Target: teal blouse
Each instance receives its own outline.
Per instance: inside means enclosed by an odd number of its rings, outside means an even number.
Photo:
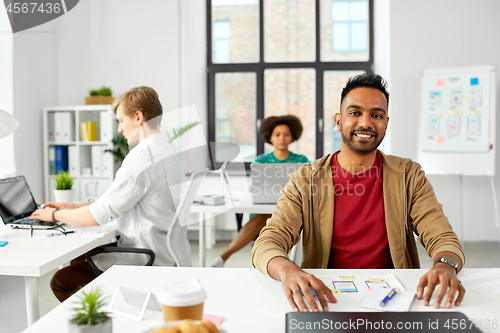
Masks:
[[[275,157],[274,152],[270,152],[272,153],[259,155],[255,160],[255,163],[308,163],[309,161],[306,156],[300,154],[296,154],[292,152],[290,152],[289,156],[284,160],[280,160]]]

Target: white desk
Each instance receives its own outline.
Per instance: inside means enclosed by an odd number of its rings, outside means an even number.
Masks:
[[[114,266],[85,287],[86,291],[98,286],[107,296],[111,296],[117,285],[149,291],[157,293],[165,283],[196,276],[207,290],[208,297],[203,312],[226,317],[219,327],[225,333],[240,332],[276,333],[285,331],[285,315],[291,309],[282,291],[280,283],[251,268],[187,268]],[[486,319],[500,321],[500,300],[471,291],[467,291],[463,304],[450,310],[442,308],[424,307],[422,300],[414,300],[410,311],[461,311],[473,320]],[[57,307],[26,330],[27,333],[40,332],[67,332],[67,319],[73,315],[72,308],[76,303],[75,295]],[[377,275],[394,274],[407,290],[415,290],[419,279],[427,270],[307,270],[316,275]],[[139,321],[115,316],[113,320],[114,332],[142,332],[163,322],[162,314],[158,311],[146,310],[143,320]],[[329,304],[330,311],[362,311],[360,305],[363,299],[342,299],[335,304]],[[479,269],[465,269],[458,277],[486,270]],[[498,332],[498,329],[480,327],[485,332]]]
[[[206,219],[211,215],[217,215],[225,213],[240,213],[263,214],[273,214],[277,204],[253,204],[251,194],[242,192],[240,193],[235,193],[235,201],[234,205],[226,197],[226,204],[217,206],[212,206],[200,204],[193,204],[190,212],[199,213],[199,255],[200,267],[205,267],[205,235]]]
[[[107,227],[107,233],[101,238],[44,239],[31,239],[29,229],[13,229],[2,224],[0,227],[0,240],[10,242],[4,247],[0,248],[0,275],[20,276],[24,276],[25,280],[25,287],[28,325],[33,324],[39,317],[39,313],[37,279],[42,276],[77,257],[98,246],[111,242],[115,236],[115,227]],[[70,230],[78,229],[77,227],[69,226],[65,229]]]

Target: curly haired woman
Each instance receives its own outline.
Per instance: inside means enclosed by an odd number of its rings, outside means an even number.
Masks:
[[[272,116],[265,119],[262,123],[260,131],[260,135],[263,141],[274,146],[274,151],[268,154],[264,154],[257,156],[254,163],[308,163],[309,161],[305,156],[291,152],[288,148],[291,143],[298,140],[302,136],[303,128],[300,119],[292,115],[287,115],[283,116]],[[225,251],[212,262],[211,267],[223,267],[228,258],[245,246],[252,240],[257,238],[261,230],[266,224],[267,219],[271,217],[271,214],[251,214],[250,219],[241,230]]]

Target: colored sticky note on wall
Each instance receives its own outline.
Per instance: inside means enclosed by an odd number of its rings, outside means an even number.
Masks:
[[[457,118],[458,118],[462,117],[462,110],[460,109],[454,109],[453,112],[453,116]]]
[[[470,81],[471,86],[474,85],[478,85],[479,83],[479,82],[478,78],[471,78]]]
[[[437,79],[436,82],[436,86],[439,87],[443,87],[445,84],[445,80],[443,79]]]
[[[437,144],[443,144],[447,141],[446,140],[445,136],[437,136]]]

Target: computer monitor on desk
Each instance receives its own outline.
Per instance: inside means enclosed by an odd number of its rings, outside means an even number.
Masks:
[[[303,163],[274,163],[270,164],[262,163],[251,163],[251,173],[252,187],[251,185],[252,200],[254,204],[276,204],[281,196],[281,192],[289,180],[289,175],[305,164]]]

